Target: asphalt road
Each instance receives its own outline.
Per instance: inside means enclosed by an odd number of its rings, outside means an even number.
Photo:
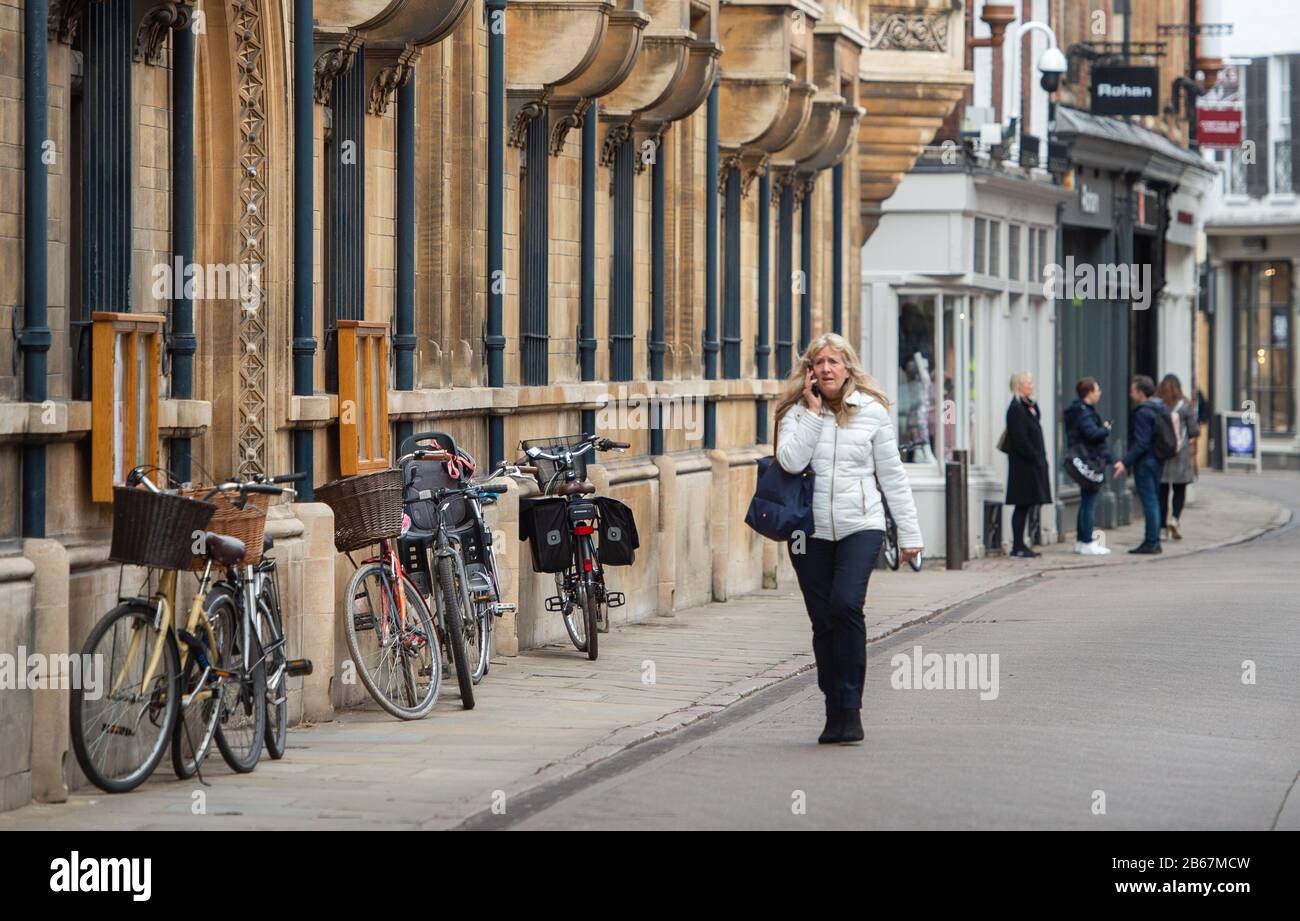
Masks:
[[[502,815],[480,815],[471,826],[530,829],[861,829],[865,828],[1300,829],[1300,525],[1289,526],[1248,543],[1178,559],[1054,574],[977,600],[870,647],[863,715],[867,738],[862,746],[817,746],[823,704],[812,673],[791,679],[689,729],[643,744],[573,777],[514,799]],[[892,657],[920,646],[924,653],[997,655],[997,697],[970,690],[895,689]],[[1241,478],[1243,488],[1300,510],[1300,475]],[[1185,526],[1195,528],[1195,512],[1189,509]]]

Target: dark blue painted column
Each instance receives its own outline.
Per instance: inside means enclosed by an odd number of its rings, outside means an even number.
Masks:
[[[843,334],[843,255],[843,208],[844,180],[843,163],[837,163],[833,168],[833,190],[832,194],[833,210],[833,279],[832,328],[835,333]]]
[[[521,276],[520,330],[521,382],[525,385],[546,385],[549,381],[549,144],[550,139],[549,110],[543,106],[540,112],[529,121],[526,129],[524,167],[521,185],[525,213],[520,232],[520,257],[524,266]]]
[[[802,281],[800,301],[800,354],[806,349],[811,339],[813,308],[813,280],[812,245],[813,231],[812,208],[815,183],[809,181],[802,199],[800,208],[801,226],[801,244],[800,251]]]
[[[724,249],[723,316],[722,354],[723,362],[723,377],[729,379],[739,379],[741,368],[741,312],[740,308],[741,254],[741,175],[739,167],[733,167],[726,175],[725,213],[726,221]]]
[[[24,302],[21,347],[23,362],[22,395],[24,402],[41,403],[48,398],[47,355],[51,341],[48,319],[47,260],[48,234],[47,168],[42,158],[44,142],[48,137],[48,0],[26,0],[24,18]],[[45,536],[46,452],[44,444],[25,444],[22,449],[22,490],[21,523],[23,537],[41,538]]]
[[[313,30],[314,0],[294,0],[293,49],[293,235],[293,393],[297,396],[311,396],[315,393],[314,360],[317,345],[314,326],[314,108],[313,86],[314,44]],[[293,434],[294,470],[307,476],[296,486],[301,502],[314,499],[314,430],[297,428]]]
[[[416,346],[414,293],[415,283],[415,256],[416,88],[413,74],[397,91],[397,190],[395,239],[396,253],[396,307],[394,344],[395,372],[395,390],[414,390],[414,351]],[[413,431],[413,422],[400,420],[395,426],[395,444],[400,445]]]
[[[488,308],[486,346],[489,387],[501,387],[504,383],[503,353],[506,341],[503,332],[503,295],[504,289],[503,238],[504,126],[505,79],[504,70],[505,0],[485,0],[488,17],[488,134],[487,296]],[[505,457],[504,420],[501,415],[488,415],[489,464],[494,466]]]
[[[195,244],[194,77],[194,38],[189,27],[172,30],[172,98],[173,119],[172,160],[173,184],[173,263],[187,266],[193,261]],[[177,399],[193,399],[193,356],[196,350],[192,299],[185,296],[184,283],[177,286],[181,296],[173,301],[169,350],[171,354],[171,396]],[[178,482],[189,482],[191,474],[191,443],[188,437],[171,439],[169,454],[171,476]]]
[[[710,91],[706,112],[706,270],[705,323],[703,347],[704,359],[704,379],[711,380],[717,379],[718,341],[718,246],[719,224],[718,206],[719,124],[719,75]],[[710,398],[705,405],[704,448],[716,447],[716,405]]]
[[[614,155],[614,163],[612,231],[613,269],[610,285],[609,339],[610,346],[609,379],[613,381],[628,381],[634,377],[634,266],[635,164],[636,150],[630,137],[620,145]]]
[[[777,290],[777,335],[776,342],[777,376],[782,379],[789,375],[793,364],[793,304],[792,299],[793,273],[793,189],[788,181],[782,184],[780,189],[778,219]]]
[[[651,276],[652,299],[651,306],[651,329],[648,347],[651,380],[660,381],[664,379],[665,331],[665,207],[666,145],[661,137],[657,144],[654,161],[651,166],[652,177]],[[657,455],[664,453],[664,441],[660,409],[657,400],[653,407],[650,436],[650,454]]]
[[[756,377],[766,379],[770,372],[770,292],[769,283],[770,265],[771,189],[770,168],[765,168],[759,179],[758,268],[757,301],[757,341],[755,351]],[[766,399],[756,402],[756,443],[766,443],[768,436],[768,407]]]

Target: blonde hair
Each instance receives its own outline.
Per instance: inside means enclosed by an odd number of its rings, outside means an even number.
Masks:
[[[775,418],[778,429],[783,415],[792,407],[801,401],[807,374],[817,354],[828,347],[840,352],[848,373],[848,377],[840,393],[836,410],[837,424],[844,425],[851,410],[847,398],[856,391],[863,391],[887,409],[891,403],[881,386],[861,365],[854,349],[844,337],[834,332],[823,334],[812,341],[792,369],[783,386],[775,409]]]
[[[1032,378],[1032,373],[1024,371],[1013,372],[1010,378],[1010,389],[1013,395],[1019,396],[1026,381]]]

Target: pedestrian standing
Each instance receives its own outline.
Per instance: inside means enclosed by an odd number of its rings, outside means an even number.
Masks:
[[[818,743],[858,743],[865,738],[860,716],[866,664],[864,607],[868,581],[883,544],[885,521],[877,478],[897,524],[901,559],[911,559],[923,549],[914,501],[888,410],[889,402],[880,385],[862,368],[855,352],[845,338],[830,332],[813,340],[787,381],[776,409],[776,461],[788,473],[800,473],[810,466],[815,474],[813,502],[814,536],[796,535],[787,545],[812,626],[819,687],[825,697],[826,723]]]
[[[1195,480],[1193,460],[1200,429],[1197,413],[1183,392],[1180,380],[1176,375],[1167,374],[1158,385],[1156,393],[1170,410],[1176,441],[1178,445],[1177,454],[1163,462],[1158,494],[1162,536],[1167,535],[1178,541],[1182,539],[1181,518],[1188,484]],[[1172,497],[1172,515],[1170,515],[1170,501]]]
[[[1128,552],[1136,554],[1162,554],[1160,538],[1160,515],[1158,499],[1158,485],[1162,470],[1162,464],[1155,451],[1156,427],[1161,424],[1161,415],[1168,416],[1168,409],[1162,400],[1155,396],[1155,384],[1149,376],[1137,375],[1131,380],[1130,399],[1133,404],[1130,419],[1128,449],[1123,459],[1114,465],[1115,476],[1121,476],[1127,471],[1133,471],[1135,489],[1143,509],[1145,526],[1143,542]]]
[[[1008,456],[1008,480],[1005,503],[1014,507],[1012,518],[1013,547],[1010,556],[1030,558],[1041,556],[1026,542],[1025,529],[1032,508],[1052,502],[1040,409],[1033,399],[1034,379],[1029,372],[1017,372],[1011,376],[1010,386],[1013,396],[1006,413],[1005,450]]]
[[[1077,397],[1064,412],[1067,447],[1077,448],[1081,456],[1100,470],[1113,463],[1108,444],[1111,432],[1111,422],[1102,420],[1095,407],[1101,398],[1102,388],[1094,377],[1084,377],[1075,384]],[[1099,484],[1096,489],[1081,488],[1074,552],[1083,555],[1103,555],[1111,553],[1095,536],[1094,525],[1095,504],[1101,488]]]

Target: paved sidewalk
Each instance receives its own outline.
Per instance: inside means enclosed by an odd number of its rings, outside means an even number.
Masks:
[[[127,796],[76,795],[66,804],[33,806],[0,815],[0,830],[48,828],[446,828],[538,784],[574,773],[635,743],[706,717],[765,686],[812,667],[810,631],[797,591],[791,586],[679,612],[676,616],[618,628],[601,644],[601,658],[593,663],[569,647],[547,647],[494,662],[490,675],[476,690],[477,708],[464,712],[449,681],[434,713],[424,721],[402,723],[375,709],[345,712],[332,722],[290,730],[288,752],[282,761],[263,760],[253,774],[232,775],[216,754],[207,763],[210,786],[175,781],[165,761],[147,784]],[[1138,524],[1108,534],[1111,557],[1083,558],[1069,554],[1070,544],[1051,547],[1036,561],[985,559],[952,573],[936,562],[921,573],[882,571],[873,576],[868,601],[869,637],[873,640],[974,597],[1055,568],[1083,565],[1150,565],[1162,557],[1133,558],[1121,551],[1139,540]],[[1221,489],[1224,478],[1203,477],[1197,505],[1186,512],[1187,539],[1167,546],[1168,555],[1181,554],[1248,537],[1286,522],[1277,505]]]

